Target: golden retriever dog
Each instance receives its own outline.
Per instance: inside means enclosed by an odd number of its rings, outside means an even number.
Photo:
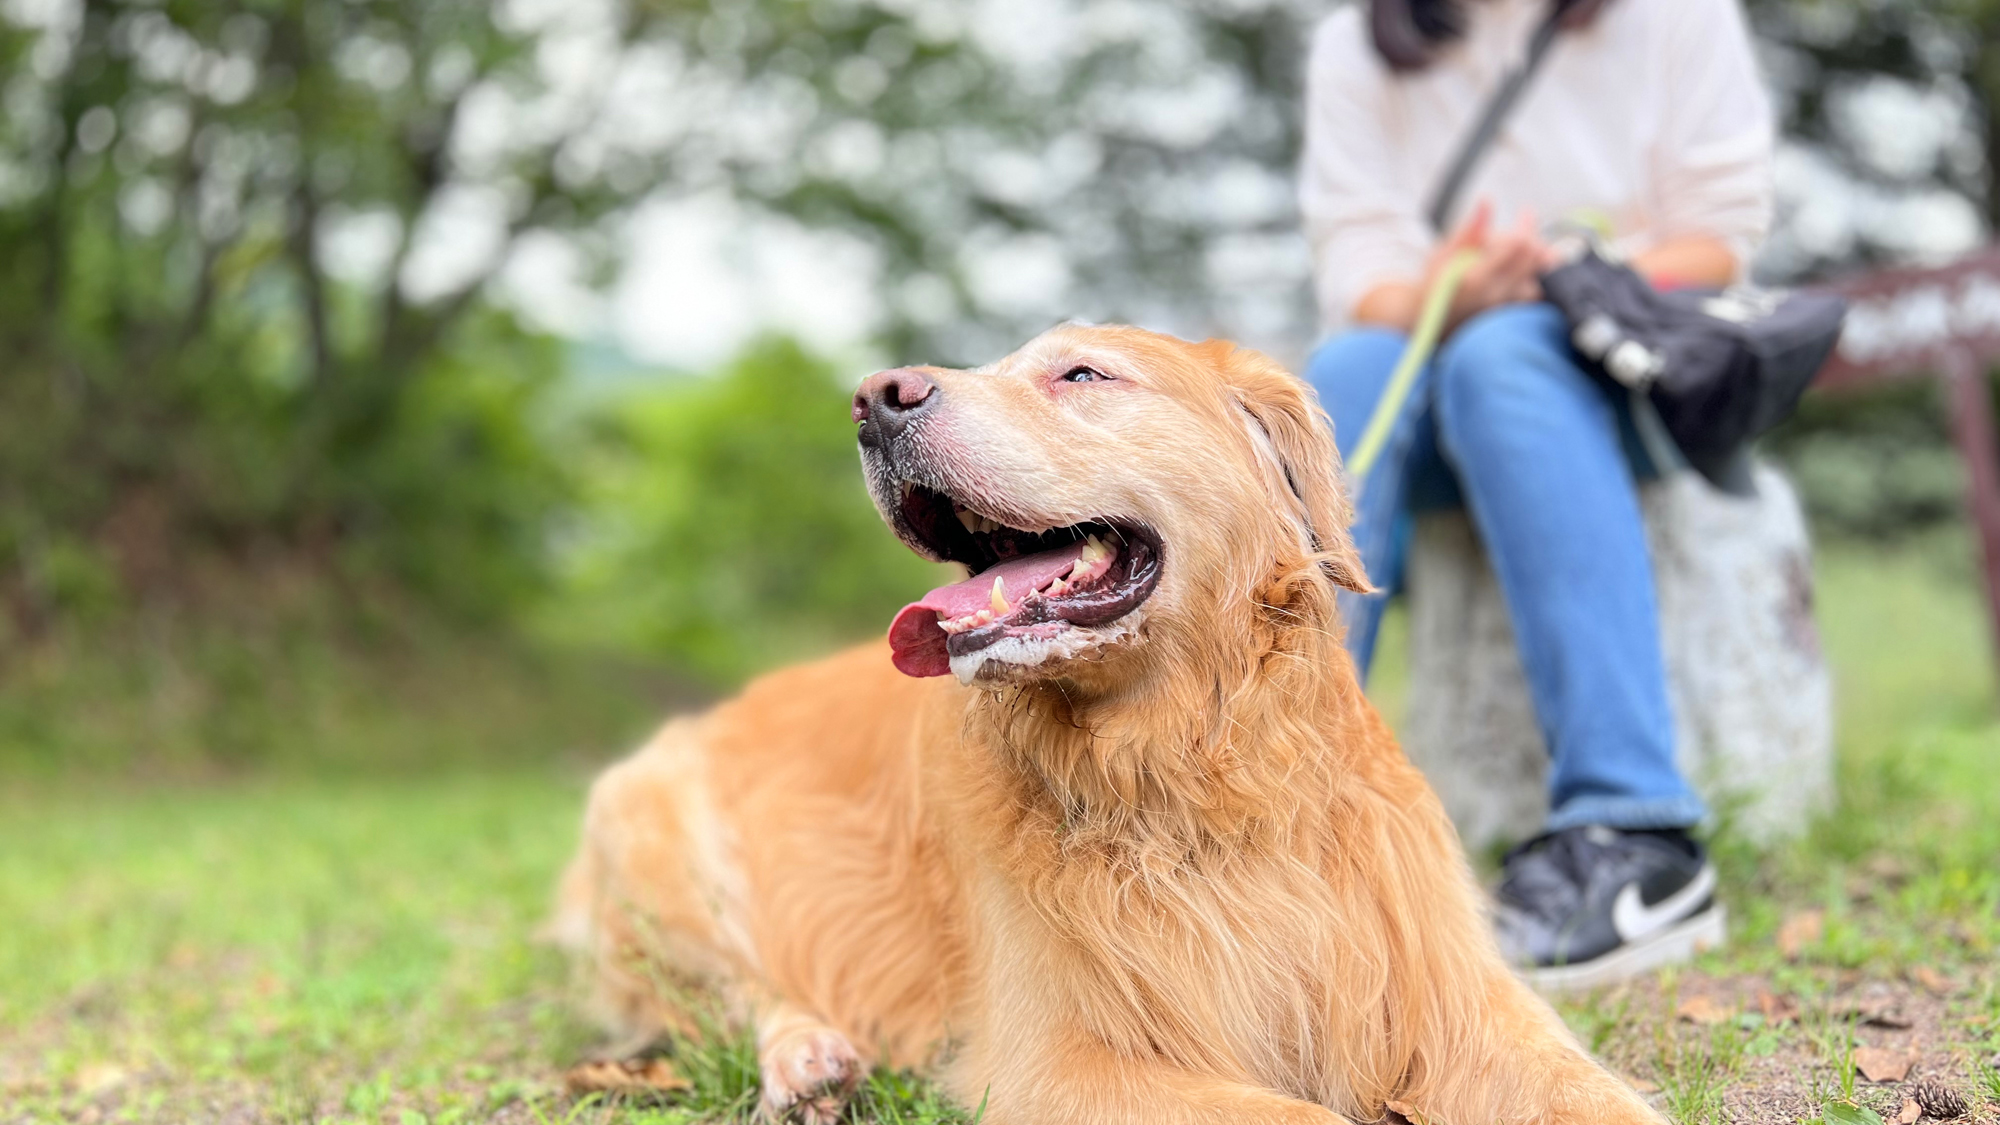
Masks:
[[[899,369],[870,376],[854,400],[866,481],[885,520],[914,551],[970,572],[903,610],[882,643],[767,676],[708,714],[674,721],[594,784],[579,852],[562,887],[557,932],[587,952],[604,1013],[628,1035],[688,1025],[688,995],[718,996],[757,1033],[766,1114],[804,1122],[829,1122],[868,1065],[935,1065],[952,1094],[992,1123],[1318,1123],[1378,1121],[1388,1109],[1442,1125],[1543,1122],[1607,1125],[1662,1121],[1630,1088],[1598,1065],[1498,956],[1471,872],[1441,806],[1360,691],[1335,614],[1335,588],[1364,589],[1328,424],[1307,387],[1267,358],[1220,341],[1193,344],[1131,328],[1063,326],[979,370]]]

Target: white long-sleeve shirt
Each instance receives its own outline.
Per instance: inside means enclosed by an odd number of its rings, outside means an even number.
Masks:
[[[1616,245],[1630,254],[1676,236],[1700,234],[1723,239],[1744,265],[1769,224],[1773,119],[1737,0],[1612,0],[1588,28],[1562,32],[1460,196],[1454,221],[1482,197],[1494,202],[1496,223],[1511,222],[1522,207],[1542,222],[1587,214],[1609,223]],[[1326,19],[1315,34],[1308,73],[1301,209],[1312,253],[1319,306],[1328,328],[1344,326],[1358,300],[1378,283],[1419,279],[1435,239],[1424,216],[1437,181],[1503,76],[1519,61],[1547,0],[1466,0],[1467,31],[1423,71],[1398,75],[1373,51],[1363,3],[1349,4]]]

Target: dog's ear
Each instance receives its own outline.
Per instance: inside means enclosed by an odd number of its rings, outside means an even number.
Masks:
[[[1224,374],[1238,408],[1246,418],[1253,446],[1277,473],[1296,508],[1306,541],[1332,582],[1363,594],[1373,590],[1350,536],[1351,511],[1343,490],[1339,462],[1329,421],[1311,388],[1262,354],[1221,341],[1207,341],[1203,346]]]

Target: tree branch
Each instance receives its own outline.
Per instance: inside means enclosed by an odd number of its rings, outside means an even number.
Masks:
[[[310,183],[310,161],[306,159],[293,193],[293,212],[291,230],[287,241],[289,254],[300,279],[303,312],[306,320],[311,361],[310,386],[323,387],[331,380],[334,359],[329,327],[324,279],[317,258],[317,224],[320,212],[316,193]]]
[[[390,258],[376,323],[377,331],[374,353],[378,358],[387,359],[394,341],[404,334],[411,311],[401,292],[399,278],[414,243],[416,226],[445,182],[445,154],[456,127],[464,98],[487,75],[483,72],[476,74],[442,106],[442,122],[432,136],[423,139],[406,130],[402,146],[406,164],[417,191],[403,214],[397,244]]]

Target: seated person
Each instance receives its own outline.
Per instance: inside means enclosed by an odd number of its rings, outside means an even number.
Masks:
[[[1635,482],[1653,471],[1633,433],[1624,402],[1580,367],[1561,314],[1541,300],[1537,277],[1549,258],[1532,217],[1589,217],[1655,284],[1725,285],[1739,276],[1771,213],[1772,118],[1736,0],[1588,0],[1570,4],[1565,27],[1472,175],[1450,234],[1436,239],[1422,212],[1431,191],[1549,7],[1541,0],[1376,0],[1339,9],[1318,29],[1310,59],[1301,201],[1323,317],[1336,331],[1307,367],[1347,457],[1370,419],[1433,276],[1456,250],[1480,252],[1448,311],[1446,335],[1356,494],[1355,537],[1373,581],[1387,592],[1399,585],[1412,507],[1463,504],[1477,529],[1503,593],[1551,763],[1546,831],[1507,855],[1497,893],[1500,939],[1513,957],[1546,979],[1605,980],[1683,958],[1723,937],[1712,868],[1690,831],[1706,811],[1677,766],[1651,567]],[[1365,676],[1386,593],[1346,601],[1347,642]]]

